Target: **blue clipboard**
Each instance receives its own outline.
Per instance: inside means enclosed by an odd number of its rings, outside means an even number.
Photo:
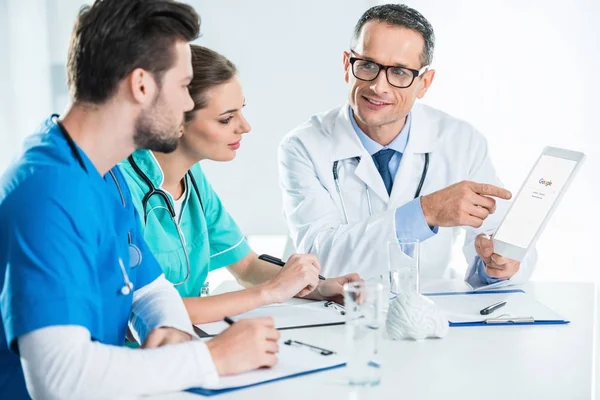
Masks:
[[[488,326],[505,326],[509,325],[513,326],[536,325],[558,325],[571,323],[569,320],[561,319],[535,319],[532,317],[506,317],[502,318],[488,318],[482,321],[464,322],[455,322],[449,321],[449,327],[465,327]],[[424,296],[429,297],[443,296],[466,295],[491,295],[517,293],[527,293],[523,290],[519,289],[510,289],[506,290],[475,291],[455,292],[448,292],[424,293]]]
[[[311,374],[339,368],[344,367],[347,363],[341,363],[341,364],[328,367],[324,368],[301,372],[277,378],[248,385],[230,388],[213,390],[215,389],[194,388],[187,390],[188,392],[204,396],[213,396],[239,390],[261,385],[283,380],[285,380]]]

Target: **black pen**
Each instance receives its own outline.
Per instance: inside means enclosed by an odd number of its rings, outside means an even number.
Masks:
[[[228,323],[226,324],[232,325],[236,322],[235,321],[229,317],[225,316],[227,317],[224,317],[224,322]]]
[[[280,259],[266,254],[263,254],[258,257],[258,259],[283,267],[286,263]],[[319,279],[322,280],[326,280],[326,278],[321,275],[319,275]]]
[[[500,301],[482,309],[480,312],[481,315],[487,315],[493,312],[499,308],[504,307],[502,306],[506,305],[506,301]]]
[[[326,355],[324,356],[335,354],[333,351],[322,348],[312,345],[298,341],[289,339],[289,340],[284,341],[284,345],[295,346],[293,345],[300,346],[305,346],[320,353],[322,355]]]

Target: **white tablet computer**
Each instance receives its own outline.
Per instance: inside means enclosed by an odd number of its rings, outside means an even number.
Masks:
[[[546,147],[540,156],[520,189],[498,229],[493,236],[494,252],[503,256],[520,261],[524,258],[528,250],[537,240],[585,158],[584,153],[551,147]]]

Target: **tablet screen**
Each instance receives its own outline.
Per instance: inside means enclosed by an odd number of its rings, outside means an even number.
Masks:
[[[527,248],[553,206],[558,196],[576,165],[576,161],[546,155],[542,155],[529,176],[527,181],[518,195],[500,227],[494,236],[497,240],[523,248]]]

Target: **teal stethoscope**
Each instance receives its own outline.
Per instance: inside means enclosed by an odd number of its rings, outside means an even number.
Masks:
[[[349,224],[349,220],[339,182],[339,167],[338,169],[339,160],[333,162],[333,170],[332,168],[333,177],[337,192],[340,198],[343,212],[347,224]],[[415,193],[414,198],[419,198],[423,184],[427,175],[428,168],[429,164],[430,153],[425,153],[425,161],[424,166],[419,184]],[[372,214],[372,207],[369,189],[367,185],[365,184],[367,200],[369,212],[369,216],[373,215]],[[361,160],[361,157],[359,156],[353,158],[358,164]]]
[[[65,139],[75,158],[81,167],[86,173],[88,172],[82,157],[75,143],[62,123],[56,119],[56,123]],[[122,258],[119,258],[119,264],[123,278],[123,285],[118,292],[124,296],[128,296],[133,291],[134,285],[130,280],[124,265]],[[128,233],[128,239],[130,259],[130,266],[136,266],[141,264],[142,258],[141,252],[137,246],[133,244],[131,230]],[[109,172],[119,192],[123,206],[126,206],[125,198],[121,187],[113,171],[111,169]],[[58,118],[58,115],[53,115],[52,118]]]

